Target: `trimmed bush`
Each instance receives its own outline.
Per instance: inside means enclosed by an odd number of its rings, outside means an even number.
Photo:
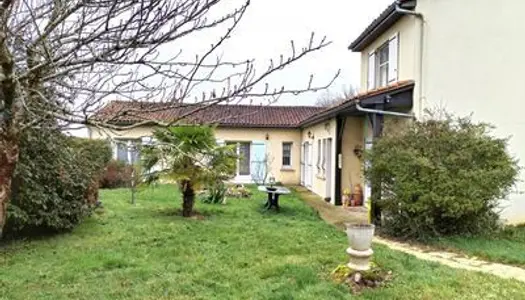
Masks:
[[[375,142],[373,150],[366,154],[371,163],[369,168],[365,171],[367,179],[376,187],[381,187],[381,200],[376,193],[374,200],[382,210],[383,218],[383,230],[388,234],[399,237],[421,239],[443,235],[466,234],[476,234],[491,231],[498,227],[498,199],[504,199],[510,192],[517,179],[519,169],[516,161],[506,152],[507,140],[494,137],[489,133],[493,126],[482,123],[473,123],[470,118],[457,118],[446,114],[437,118],[431,114],[425,121],[415,121],[400,127],[387,124],[385,128],[394,130],[386,131],[384,136]]]
[[[11,201],[8,207],[8,217],[6,226],[7,234],[13,236],[17,236],[29,233],[33,234],[47,232],[53,232],[71,229],[90,213],[90,203],[96,201],[98,192],[98,179],[111,152],[109,145],[99,141],[91,141],[71,138],[64,135],[57,130],[43,129],[31,129],[25,131],[20,146],[20,158],[14,176],[12,185],[13,191]]]

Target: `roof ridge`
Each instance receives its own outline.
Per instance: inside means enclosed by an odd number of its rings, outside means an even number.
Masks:
[[[211,106],[219,105],[235,107],[259,107],[282,108],[309,108],[324,109],[325,107],[313,105],[274,105],[270,104],[266,105],[260,104],[239,104],[221,103],[216,104]],[[175,105],[177,104],[181,107],[188,106],[192,106],[207,105],[200,103],[181,103],[159,102],[138,101],[134,100],[110,100],[108,104],[115,103],[122,103],[145,104],[156,104],[160,105],[163,104],[167,105],[171,104]]]

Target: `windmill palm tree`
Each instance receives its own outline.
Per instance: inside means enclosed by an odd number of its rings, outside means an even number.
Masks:
[[[222,146],[217,144],[214,134],[214,128],[207,126],[180,126],[155,130],[154,135],[155,142],[142,148],[142,161],[145,171],[145,183],[151,183],[163,177],[177,181],[182,197],[182,215],[189,218],[192,214],[195,198],[195,192],[205,186],[233,178],[236,168],[237,156],[232,146]]]

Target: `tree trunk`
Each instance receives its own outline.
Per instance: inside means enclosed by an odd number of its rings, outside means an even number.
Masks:
[[[193,186],[191,182],[186,182],[182,185],[183,187],[183,194],[182,213],[183,217],[191,217],[193,210],[195,196],[195,192]]]
[[[3,137],[0,137],[0,239],[2,236],[4,227],[6,223],[7,219],[7,208],[11,195],[11,184],[16,164],[18,160],[19,152],[18,144],[15,140],[7,139]]]

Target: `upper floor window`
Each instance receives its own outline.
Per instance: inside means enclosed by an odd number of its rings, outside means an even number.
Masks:
[[[389,44],[387,43],[382,46],[378,49],[377,53],[378,57],[377,68],[378,75],[377,76],[377,87],[386,86],[388,83],[389,59]]]
[[[369,54],[368,69],[368,90],[385,86],[394,81],[398,81],[398,47],[399,45],[398,40],[399,40],[397,32],[393,37]]]

